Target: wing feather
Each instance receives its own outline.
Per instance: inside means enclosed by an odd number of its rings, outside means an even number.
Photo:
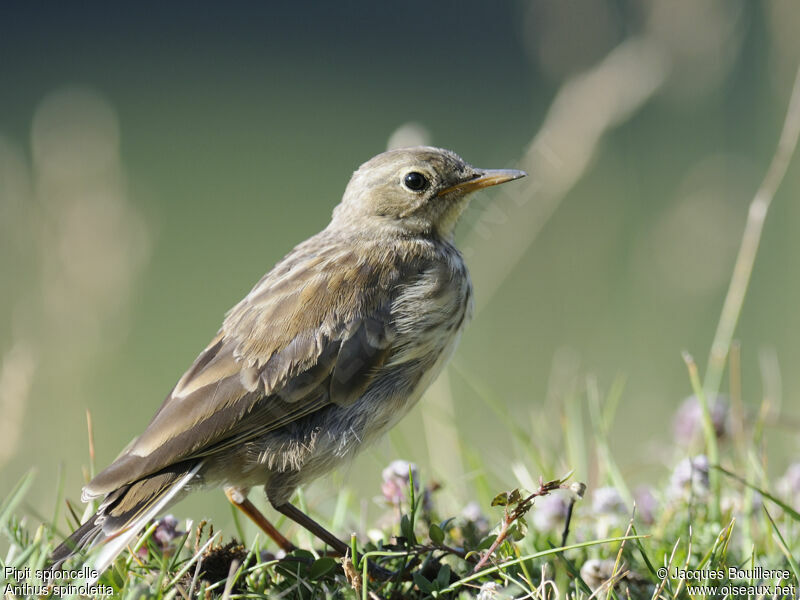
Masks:
[[[285,425],[333,402],[344,405],[353,402],[366,390],[379,367],[388,359],[394,334],[391,313],[391,298],[403,277],[390,261],[377,261],[375,266],[357,258],[350,247],[325,238],[323,233],[296,248],[255,286],[248,296],[229,312],[221,330],[179,381],[140,437],[111,465],[95,477],[84,490],[84,498],[100,496],[182,460],[210,455]]]

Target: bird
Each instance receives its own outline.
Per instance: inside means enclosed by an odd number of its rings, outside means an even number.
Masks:
[[[142,433],[82,489],[82,501],[99,501],[97,510],[49,556],[52,569],[83,549],[102,544],[93,564],[96,574],[102,573],[149,522],[193,490],[221,486],[232,503],[252,519],[287,553],[295,548],[246,497],[251,488],[262,485],[271,506],[306,529],[343,556],[349,546],[289,502],[296,488],[329,472],[390,429],[413,407],[450,357],[472,312],[472,285],[464,259],[454,244],[454,230],[474,191],[525,177],[523,170],[474,168],[449,149],[422,146],[388,150],[363,163],[353,174],[327,227],[289,251],[226,316],[216,335],[177,382]]]

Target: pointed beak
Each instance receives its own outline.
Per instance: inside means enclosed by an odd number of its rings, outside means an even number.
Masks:
[[[496,169],[494,170],[478,170],[473,177],[440,191],[437,195],[441,196],[458,190],[463,193],[469,193],[484,188],[497,185],[524,177],[528,174],[523,171],[511,169]]]

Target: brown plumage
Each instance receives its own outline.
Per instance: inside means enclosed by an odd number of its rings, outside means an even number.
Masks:
[[[474,169],[450,151],[419,146],[387,152],[368,161],[355,172],[328,228],[297,246],[254,286],[250,293],[226,315],[222,328],[169,394],[143,433],[108,467],[83,488],[83,499],[103,498],[97,512],[52,554],[57,565],[76,549],[111,538],[95,565],[101,571],[145,523],[193,488],[222,485],[237,503],[242,503],[250,487],[263,484],[272,506],[306,526],[338,550],[342,543],[288,503],[296,487],[328,471],[387,430],[409,410],[440,371],[455,346],[471,307],[471,286],[466,266],[452,242],[453,230],[471,191],[524,176],[520,171]]]

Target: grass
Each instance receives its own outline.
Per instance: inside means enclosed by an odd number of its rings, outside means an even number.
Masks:
[[[637,509],[614,484],[620,476],[605,435],[620,386],[602,396],[591,378],[565,414],[595,405],[583,430],[564,422],[563,446],[576,445],[567,438],[578,434],[586,450],[585,462],[598,465],[599,483],[582,498],[580,486],[569,478],[539,483],[538,489],[498,491],[493,499],[476,492],[480,508],[453,515],[438,514],[436,486],[426,486],[417,470],[387,469],[384,528],[369,541],[353,538],[353,554],[344,560],[323,555],[322,548],[299,550],[279,561],[261,536],[245,541],[230,532],[214,532],[205,524],[193,525],[161,520],[150,525],[138,542],[99,578],[96,597],[172,599],[217,597],[230,598],[482,598],[689,598],[709,594],[693,592],[693,586],[771,586],[797,586],[800,551],[800,517],[796,497],[766,477],[768,456],[756,449],[763,448],[761,424],[735,423],[732,410],[722,426],[711,427],[719,447],[719,465],[698,459],[705,445],[703,420],[708,411],[694,409],[693,438],[687,447],[677,448],[675,469],[647,491],[630,491]],[[0,506],[0,526],[9,546],[1,561],[4,592],[26,583],[22,596],[38,593],[36,571],[44,567],[49,553],[62,537],[53,519],[39,519],[25,512],[25,497],[35,474],[25,475]],[[371,580],[367,570],[368,560],[402,574],[387,581]],[[518,427],[513,432],[520,446],[531,433]],[[565,536],[566,513],[574,504],[569,530]],[[700,578],[692,580],[678,574],[681,568]],[[521,479],[529,479],[524,467],[514,466]],[[711,472],[718,476],[718,487],[710,485]],[[79,570],[83,563],[77,559],[68,567]],[[65,588],[60,595],[68,596],[79,588]],[[667,578],[658,572],[668,568]],[[730,577],[729,568],[739,569]]]

